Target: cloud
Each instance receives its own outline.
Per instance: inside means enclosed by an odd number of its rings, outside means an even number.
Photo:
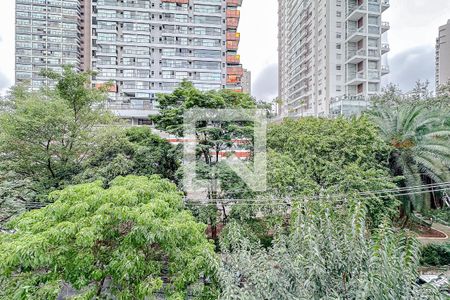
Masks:
[[[435,82],[435,71],[434,67],[435,57],[435,49],[431,46],[424,45],[415,47],[399,53],[390,60],[390,66],[391,74],[387,77],[387,81],[397,84],[403,91],[407,92],[413,89],[417,80],[426,81],[427,79],[430,83],[430,88],[434,90]]]
[[[10,82],[8,78],[1,72],[0,73],[0,92],[2,89],[6,89],[10,87]]]
[[[277,97],[278,91],[278,65],[275,63],[266,66],[260,73],[256,78],[256,79],[252,85],[253,92],[251,93],[259,100],[270,101]]]

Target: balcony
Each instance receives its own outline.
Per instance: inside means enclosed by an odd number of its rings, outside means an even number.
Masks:
[[[346,63],[349,64],[357,64],[366,59],[367,54],[367,50],[365,49],[360,49],[358,50],[351,50],[348,52],[347,61]]]
[[[364,71],[361,71],[356,73],[350,74],[348,76],[347,85],[358,85],[362,83],[366,82],[366,76],[364,73]]]
[[[232,29],[237,29],[237,28],[239,24],[239,19],[237,18],[227,18],[226,25],[227,23],[227,28]]]
[[[239,67],[228,67],[227,70],[227,74],[230,75],[243,76],[243,69],[240,65]]]
[[[389,30],[390,30],[390,23],[388,22],[382,22],[381,27],[382,33],[384,33]]]
[[[384,64],[381,68],[381,73],[382,75],[386,75],[390,73],[390,71],[389,66],[385,65]]]
[[[368,80],[371,81],[379,81],[380,79],[380,74],[378,70],[369,70],[368,73],[369,73],[368,76]]]
[[[379,59],[380,57],[380,53],[378,49],[369,49],[368,52],[368,57],[370,57],[372,59]]]
[[[229,41],[239,41],[240,39],[240,33],[236,32],[227,32],[226,35],[226,40]]]
[[[370,101],[364,96],[354,96],[346,95],[340,97],[332,98],[330,102],[330,115],[337,116],[341,115],[348,116],[359,115],[365,110],[370,107]]]
[[[390,50],[390,45],[387,43],[382,43],[381,48],[381,53],[384,54],[388,53]]]
[[[356,6],[349,8],[347,16],[347,21],[357,21],[364,16],[367,12],[367,7],[364,3],[363,5],[357,6]]]
[[[185,4],[189,4],[189,0],[161,0],[161,2],[166,3],[170,3]]]
[[[357,42],[362,39],[367,35],[367,32],[366,27],[362,27],[358,28],[349,28],[346,42]]]
[[[384,12],[386,10],[390,7],[390,3],[389,0],[382,0],[381,3],[382,12]]]
[[[236,84],[241,83],[241,77],[236,75],[227,75],[227,78],[226,83],[229,84]]]
[[[154,103],[150,101],[143,101],[136,103],[127,103],[116,101],[111,101],[107,103],[107,108],[113,113],[118,116],[122,118],[146,118],[150,115],[155,115],[158,113],[158,109]]]
[[[227,55],[226,60],[227,64],[240,64],[240,55]]]
[[[228,41],[227,40],[226,45],[227,50],[236,51],[238,50],[239,41]]]
[[[240,11],[238,10],[233,10],[229,9],[227,10],[226,11],[226,17],[229,18],[239,18],[240,16]]]
[[[243,5],[242,4],[242,0],[226,0],[226,2],[227,6],[231,7],[235,7]]]

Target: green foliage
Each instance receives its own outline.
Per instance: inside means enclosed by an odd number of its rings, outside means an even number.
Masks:
[[[230,224],[230,228],[222,239],[223,259],[220,274],[220,281],[222,289],[221,299],[439,299],[438,291],[431,287],[419,287],[415,283],[419,258],[418,241],[404,232],[392,232],[387,221],[381,224],[372,234],[366,230],[366,215],[364,206],[358,201],[348,201],[348,206],[337,209],[334,201],[299,202],[293,210],[291,225],[284,229],[279,229],[272,246],[266,249],[254,241],[251,233],[237,224]]]
[[[422,247],[421,252],[421,257],[420,261],[422,265],[431,266],[450,266],[450,243],[445,244],[430,244]]]
[[[163,290],[170,299],[184,299],[188,293],[211,299],[215,293],[214,273],[216,262],[213,245],[207,241],[204,233],[206,226],[196,222],[190,213],[183,209],[182,195],[171,182],[154,177],[143,177],[130,176],[117,178],[111,182],[109,189],[104,189],[100,181],[71,187],[52,193],[54,203],[42,209],[26,213],[10,222],[7,227],[17,231],[13,234],[0,234],[0,299],[55,299],[64,281],[80,292],[85,300],[112,295],[122,299],[143,299]],[[105,288],[105,281],[112,282]]]
[[[403,176],[402,186],[407,187],[417,186],[426,183],[426,178],[431,181],[437,183],[450,181],[449,169],[450,165],[450,125],[446,123],[449,111],[444,109],[430,108],[426,105],[412,105],[406,104],[395,107],[385,106],[375,107],[369,114],[370,119],[376,124],[384,141],[390,146],[389,160],[391,171],[396,176]],[[405,199],[404,209],[408,215],[412,209],[420,211],[424,208],[425,195],[411,195]]]
[[[281,124],[272,126],[268,133],[269,161],[268,176],[271,193],[283,197],[323,197],[328,196],[342,198],[342,194],[348,194],[366,204],[369,212],[370,220],[375,226],[381,222],[385,216],[393,216],[398,203],[391,197],[386,196],[382,197],[370,193],[364,196],[358,194],[362,192],[391,189],[396,187],[384,160],[388,156],[389,148],[379,136],[376,128],[365,117],[352,119],[335,119],[303,118],[299,120],[286,120]]]
[[[443,223],[444,223],[444,225],[450,226],[450,208],[446,207],[445,208],[432,210],[427,211],[423,214],[428,218],[432,218],[434,222]]]
[[[186,110],[196,108],[212,109],[256,108],[255,101],[248,95],[243,93],[239,93],[227,90],[203,92],[195,88],[191,82],[185,81],[172,93],[168,94],[162,94],[158,95],[158,99],[160,114],[152,117],[155,123],[157,128],[181,137],[183,134],[183,115]]]
[[[126,129],[118,127],[111,127],[100,132],[95,143],[95,147],[96,151],[90,156],[82,166],[83,172],[74,181],[81,182],[90,181],[98,179],[102,179],[107,183],[117,176],[135,175],[142,176],[157,174],[172,180],[176,180],[176,172],[179,166],[178,157],[179,155],[174,147],[167,141],[152,133],[150,129],[145,127],[134,127]]]
[[[207,179],[210,184],[207,199],[217,199],[233,197],[244,197],[249,194],[249,190],[242,180],[224,164],[220,162],[220,152],[225,151],[233,151],[234,147],[238,146],[242,149],[252,149],[253,125],[249,122],[202,121],[197,123],[195,133],[198,142],[196,151],[197,161],[196,168],[197,176],[202,179]],[[156,123],[156,128],[181,137],[183,136],[183,117],[185,112],[190,109],[256,109],[256,102],[248,95],[227,90],[203,92],[195,88],[192,83],[184,81],[172,94],[162,94],[158,96],[160,114],[151,118]],[[197,207],[191,207],[198,219],[215,227],[219,221],[219,215],[217,211],[218,203],[213,203],[209,206]],[[237,145],[236,140],[249,141],[246,145],[241,144]]]
[[[1,171],[14,173],[15,180],[27,180],[31,182],[31,186],[35,193],[38,200],[46,197],[47,192],[61,187],[75,174],[79,172],[83,160],[93,152],[92,144],[96,137],[95,126],[111,122],[111,116],[101,109],[99,103],[105,99],[105,93],[90,87],[89,73],[77,73],[69,67],[65,67],[63,74],[59,76],[49,72],[47,75],[57,80],[56,88],[43,90],[36,92],[29,92],[25,87],[17,87],[13,89],[8,100],[8,108],[0,116],[0,157]],[[14,181],[11,185],[17,185]]]

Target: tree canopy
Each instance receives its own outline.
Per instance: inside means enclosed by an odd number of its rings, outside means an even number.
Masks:
[[[374,223],[378,223],[387,215],[394,215],[397,202],[392,197],[381,197],[370,192],[395,188],[394,178],[389,174],[386,161],[390,149],[380,137],[376,127],[366,118],[338,119],[303,118],[298,120],[286,120],[281,124],[273,125],[268,131],[269,165],[269,179],[270,193],[280,196],[308,196],[335,197],[342,198],[342,193],[359,199],[367,206],[371,219]],[[360,192],[370,193],[361,197]]]
[[[84,160],[94,152],[92,145],[96,138],[96,126],[109,123],[113,118],[101,108],[101,101],[105,100],[106,94],[102,91],[90,87],[89,73],[78,73],[68,66],[66,66],[62,75],[56,75],[50,72],[46,75],[58,80],[54,89],[48,88],[34,93],[21,86],[14,88],[9,99],[9,108],[0,114],[0,169],[5,172],[13,172],[14,178],[30,180],[31,187],[38,196],[45,197],[48,191],[63,186],[74,174],[78,173]]]
[[[201,295],[210,299],[216,294],[213,274],[216,263],[213,245],[208,242],[204,234],[206,226],[197,222],[188,211],[183,210],[182,195],[172,183],[154,176],[150,178],[129,176],[114,179],[109,189],[103,189],[101,181],[69,187],[51,194],[54,203],[42,209],[25,213],[8,224],[8,228],[16,232],[11,234],[0,234],[0,298],[17,299],[56,299],[61,290],[62,283],[66,283],[78,291],[77,296],[86,299],[113,295],[123,299],[143,299],[161,291],[173,299],[184,299],[188,295]]]

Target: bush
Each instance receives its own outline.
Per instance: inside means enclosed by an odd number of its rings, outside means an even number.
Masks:
[[[445,266],[450,265],[450,242],[445,244],[434,244],[428,245],[423,247],[421,253],[421,259],[420,261],[422,265],[435,266]]]

